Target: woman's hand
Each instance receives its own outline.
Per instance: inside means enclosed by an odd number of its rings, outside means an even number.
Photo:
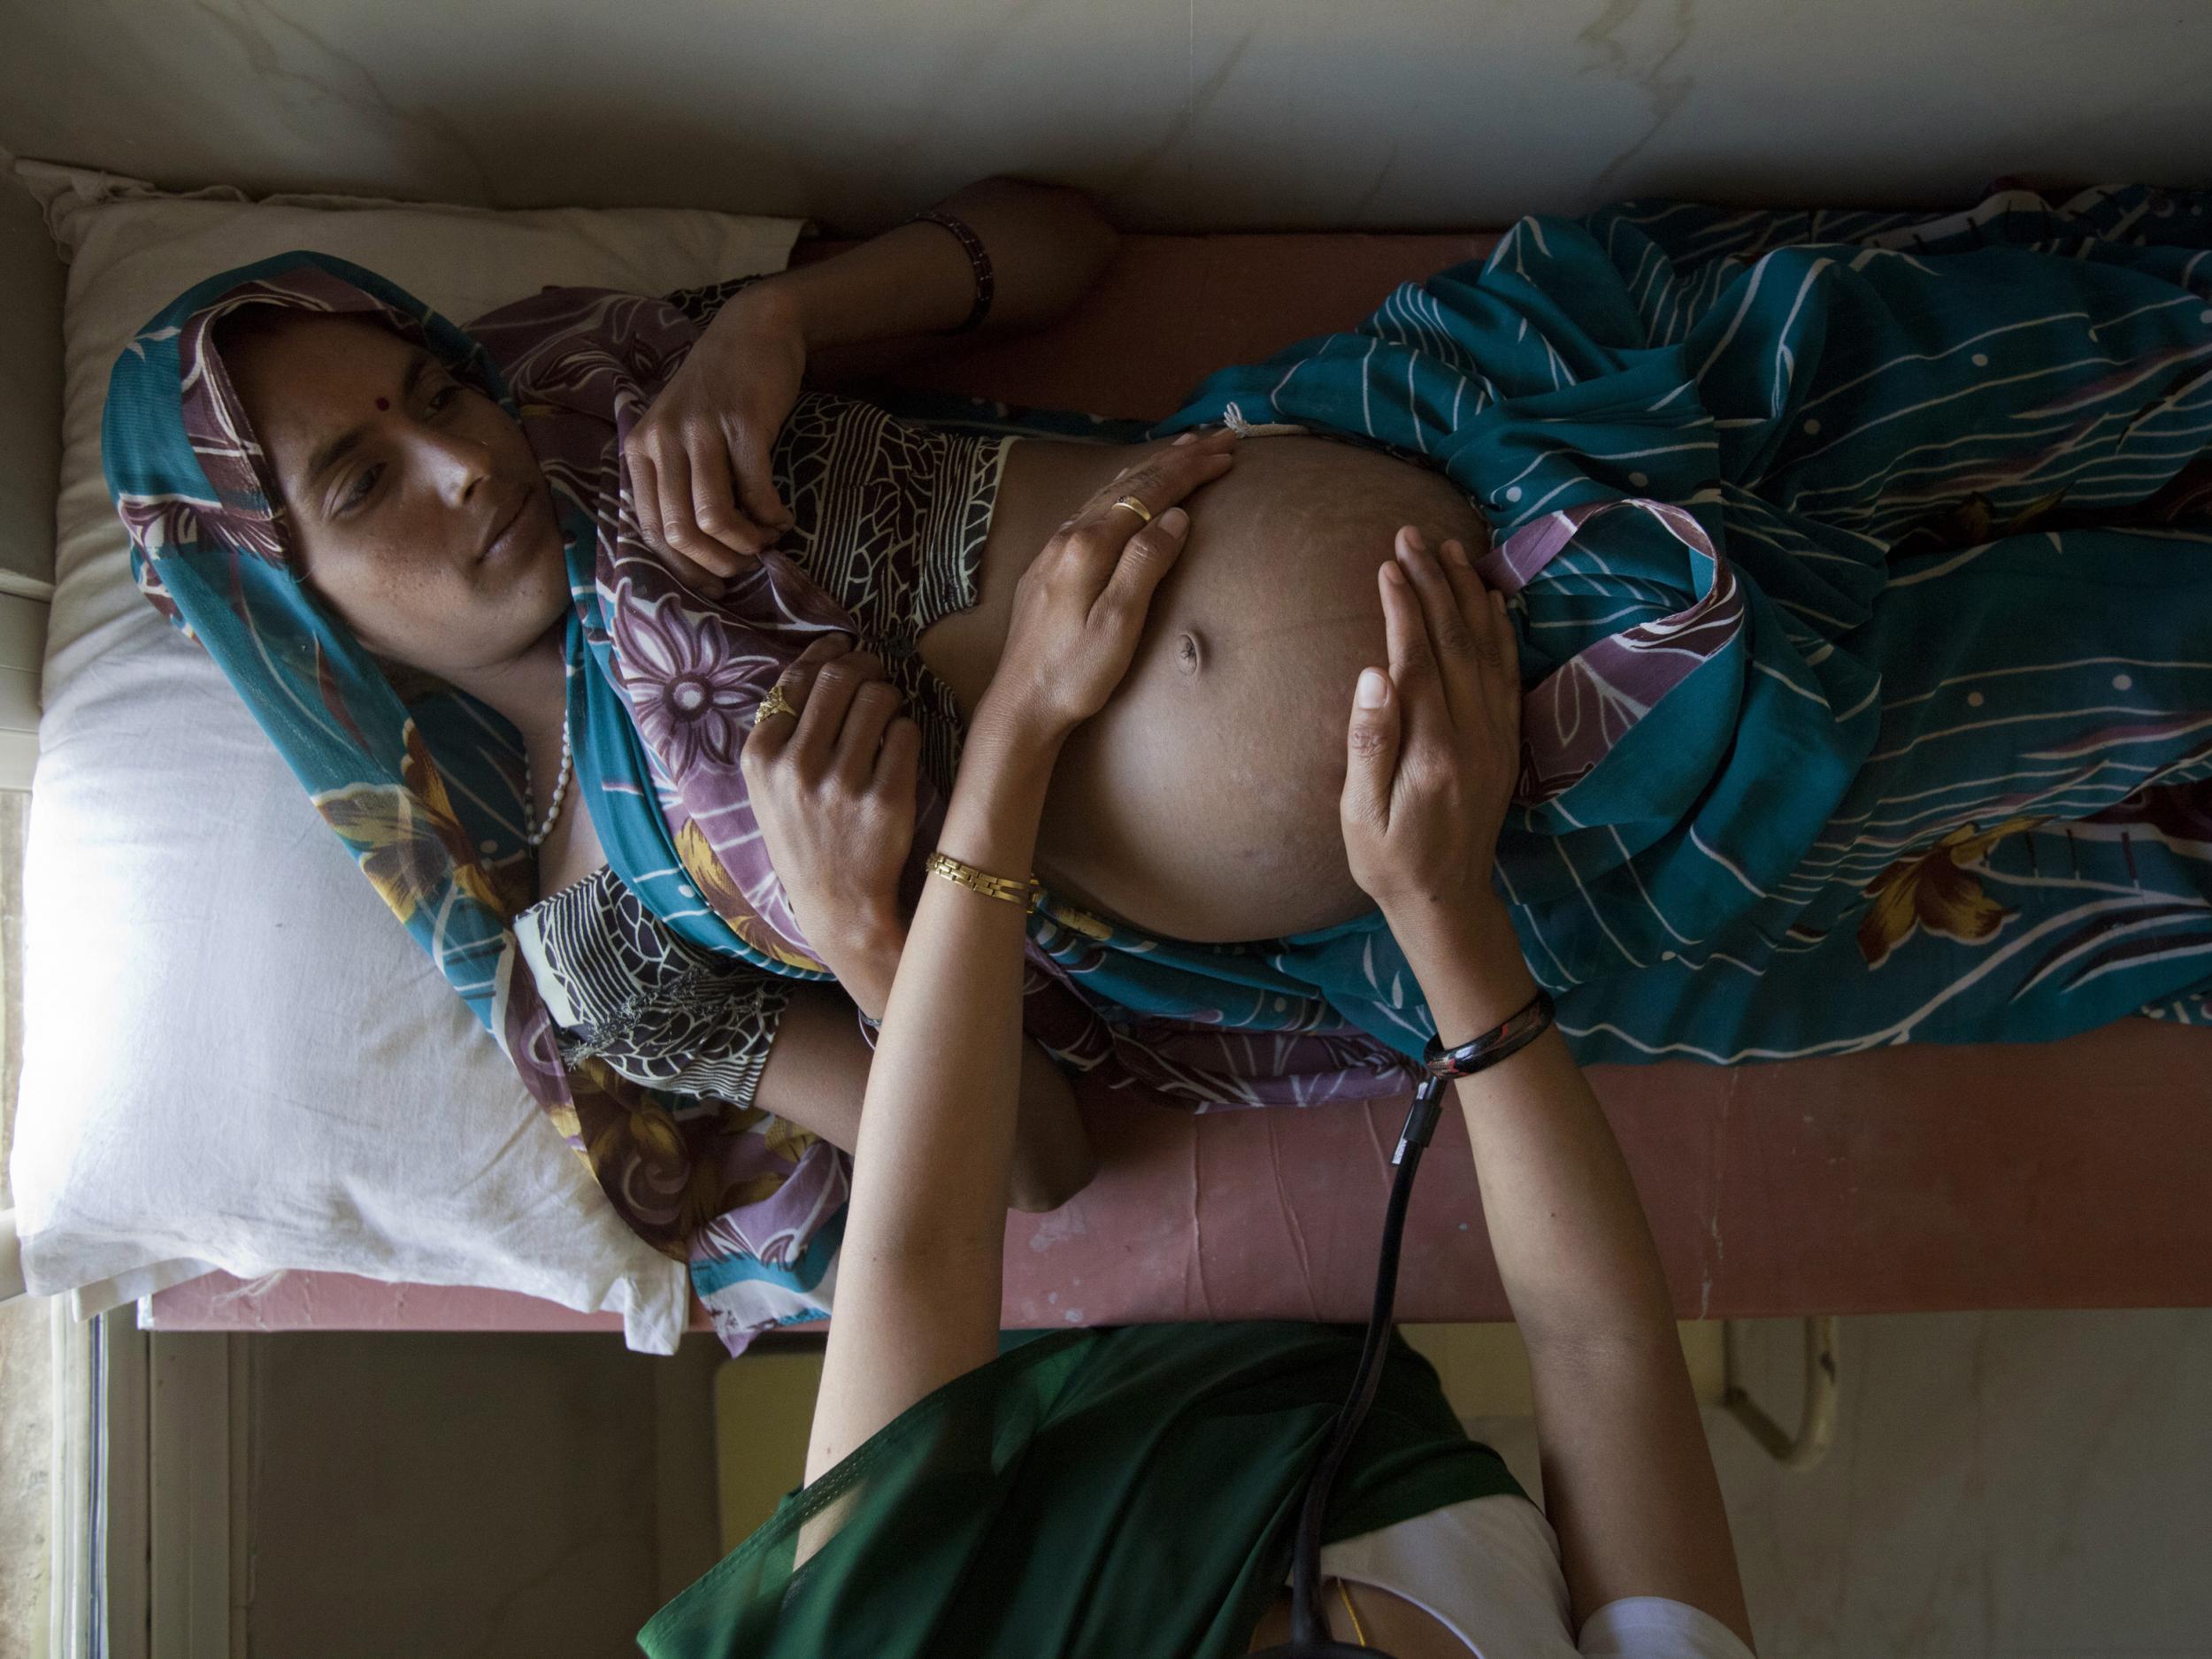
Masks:
[[[1154,591],[1180,557],[1189,518],[1179,504],[1194,491],[1223,475],[1232,465],[1237,434],[1225,431],[1183,437],[1117,476],[1057,532],[1020,578],[1002,657],[972,723],[977,731],[1012,739],[1020,746],[1055,753],[1070,731],[1102,708],[1129,669]],[[1150,517],[1116,503],[1125,497],[1142,503]]]
[[[1440,561],[1410,526],[1398,533],[1394,558],[1378,572],[1387,639],[1388,669],[1362,672],[1348,733],[1348,769],[1340,816],[1352,875],[1381,909],[1419,974],[1430,946],[1464,938],[1471,923],[1494,918],[1499,904],[1490,883],[1496,841],[1518,775],[1520,695],[1517,643],[1502,595],[1486,589],[1457,541],[1447,541]]]
[[[810,644],[778,682],[799,714],[773,713],[756,726],[742,752],[741,766],[772,864],[811,947],[870,1018],[881,1018],[905,937],[897,890],[915,833],[919,729],[899,711],[899,698],[878,658],[833,635]]]
[[[680,576],[711,598],[720,596],[723,579],[737,574],[742,559],[758,556],[793,520],[773,486],[771,449],[799,394],[808,358],[804,335],[797,319],[767,283],[741,291],[724,306],[626,439],[624,451],[641,533]]]

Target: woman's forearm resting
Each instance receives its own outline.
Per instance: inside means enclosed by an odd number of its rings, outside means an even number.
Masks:
[[[956,236],[941,225],[917,221],[902,225],[831,258],[790,270],[750,288],[740,298],[748,305],[780,308],[810,352],[953,332],[968,318],[976,296],[975,273],[969,255]],[[1040,326],[1064,314],[1093,283],[1114,251],[1118,236],[1086,196],[1073,190],[995,178],[969,187],[936,205],[968,226],[982,243],[992,268],[995,294],[984,328],[1013,331]]]

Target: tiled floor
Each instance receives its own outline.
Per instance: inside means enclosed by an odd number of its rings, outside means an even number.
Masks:
[[[1847,1321],[1843,1335],[1847,1381],[1839,1441],[1827,1466],[1806,1477],[1776,1471],[1740,1435],[1714,1435],[1758,1627],[1775,1659],[1985,1656],[1993,1659],[2212,1654],[2212,1311],[1882,1318]],[[1765,1356],[1793,1356],[1794,1333],[1760,1332]]]
[[[2119,1659],[2212,1653],[2212,1311],[1860,1318],[1844,1321],[1842,1419],[1827,1463],[1809,1475],[1783,1473],[1726,1417],[1708,1417],[1766,1659]],[[268,1659],[409,1654],[429,1659],[531,1652],[550,1659],[618,1652],[664,1591],[711,1560],[712,1444],[708,1408],[717,1354],[704,1344],[667,1366],[585,1338],[331,1337],[271,1339],[257,1366],[253,1652]],[[1746,1331],[1745,1376],[1779,1416],[1795,1407],[1798,1325],[1777,1321]],[[1479,1424],[1533,1487],[1534,1445],[1525,1418]]]
[[[1872,1317],[1842,1322],[1843,1394],[1836,1442],[1822,1467],[1805,1474],[1781,1471],[1731,1419],[1709,1412],[1708,1427],[1730,1509],[1761,1653],[1769,1659],[2137,1659],[2212,1655],[2212,1310]],[[1795,1321],[1745,1327],[1745,1378],[1768,1408],[1787,1421],[1797,1398],[1800,1335]],[[1533,1487],[1534,1440],[1525,1418],[1477,1425]]]

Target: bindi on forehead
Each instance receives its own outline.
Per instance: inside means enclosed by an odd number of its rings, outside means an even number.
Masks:
[[[374,398],[375,407],[380,411],[388,411],[390,404],[388,398],[380,396]]]

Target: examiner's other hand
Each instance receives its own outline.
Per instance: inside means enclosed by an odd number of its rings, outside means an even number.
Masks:
[[[1352,875],[1380,907],[1409,956],[1420,941],[1438,938],[1495,909],[1491,877],[1496,841],[1518,772],[1520,695],[1517,641],[1501,595],[1485,588],[1459,541],[1446,541],[1440,560],[1410,526],[1399,531],[1393,559],[1379,569],[1389,667],[1362,672],[1348,732],[1348,772],[1340,803],[1340,820]]]
[[[689,355],[626,435],[622,450],[642,537],[678,575],[707,597],[719,598],[726,580],[774,541],[793,518],[773,487],[771,449],[801,391],[808,356],[797,324],[767,290],[757,286],[730,299],[695,342]]]
[[[1155,589],[1181,556],[1189,518],[1179,503],[1231,466],[1237,434],[1224,431],[1180,439],[1118,475],[1060,528],[1019,580],[1004,651],[972,723],[975,729],[1052,749],[1103,705],[1129,669]],[[1125,498],[1142,503],[1150,518],[1117,503]]]
[[[841,636],[828,636],[809,646],[778,681],[797,714],[773,713],[756,726],[742,752],[741,767],[770,859],[809,943],[864,1010],[879,1018],[904,937],[897,887],[914,838],[919,733],[873,654],[852,650]]]

